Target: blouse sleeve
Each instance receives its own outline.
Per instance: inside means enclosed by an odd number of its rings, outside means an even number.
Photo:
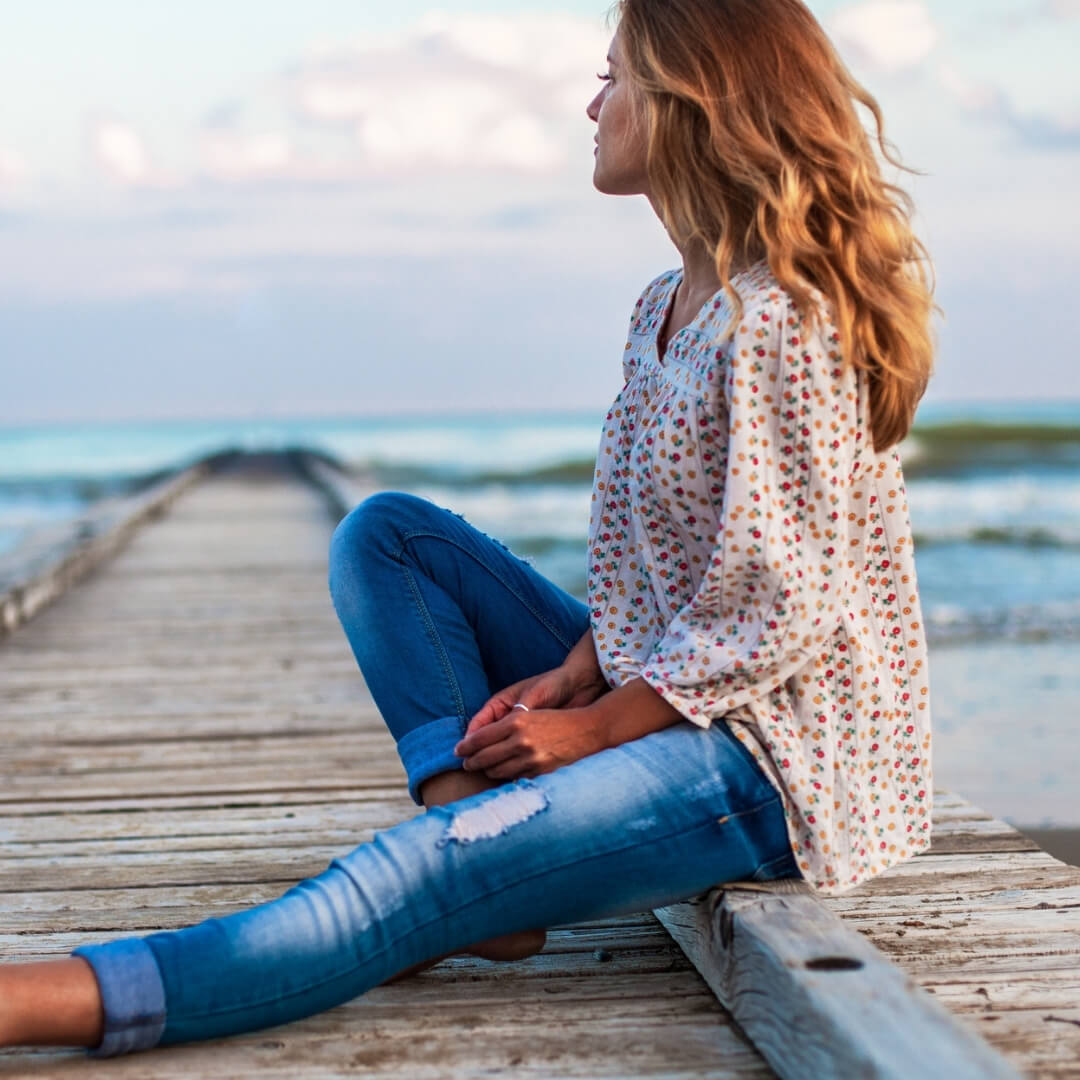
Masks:
[[[823,302],[819,324],[811,326],[785,294],[775,292],[749,305],[727,348],[722,397],[715,419],[715,446],[727,446],[721,520],[710,562],[691,600],[676,613],[640,671],[643,679],[687,718],[706,728],[714,719],[775,689],[803,666],[814,649],[834,632],[842,613],[837,570],[848,557],[850,518],[857,518],[850,492],[862,442],[856,371],[841,358],[839,339]]]

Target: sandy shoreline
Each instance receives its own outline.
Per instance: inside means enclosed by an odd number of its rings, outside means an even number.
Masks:
[[[1080,829],[1072,828],[1028,828],[1021,826],[1015,826],[1023,833],[1056,858],[1072,865],[1080,867]]]

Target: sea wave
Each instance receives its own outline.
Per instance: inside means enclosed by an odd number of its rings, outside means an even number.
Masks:
[[[1002,474],[1026,470],[1055,473],[1080,468],[1080,425],[1001,423],[982,421],[918,425],[900,448],[906,475],[911,480],[986,476],[998,480]],[[388,477],[407,482],[451,484],[462,487],[496,483],[524,486],[549,483],[576,484],[591,483],[595,468],[595,456],[580,454],[581,446],[565,448],[571,452],[560,457],[557,442],[546,439],[532,445],[537,452],[542,445],[544,453],[530,460],[528,453],[499,458],[513,463],[506,467],[490,468],[478,455],[430,454],[423,460],[405,458],[401,453],[380,454],[389,447],[348,446],[350,460]]]
[[[923,612],[930,645],[952,645],[983,641],[1009,641],[1048,642],[1080,639],[1080,601],[1053,604],[1021,605],[973,610],[956,605],[933,605]]]
[[[955,544],[966,544],[984,547],[1010,547],[1036,551],[1050,549],[1070,551],[1080,551],[1080,528],[1074,527],[1061,529],[1039,526],[978,526],[943,532],[915,532],[914,539],[916,550]]]
[[[996,472],[1028,467],[1053,468],[1074,468],[1080,464],[1080,425],[1072,423],[1013,423],[986,421],[964,421],[958,422],[916,425],[901,447],[906,475],[910,477]]]
[[[1006,475],[992,476],[917,478],[908,483],[908,500],[914,532],[927,538],[953,541],[968,538],[987,544],[995,534],[1013,543],[1026,536],[1030,547],[1041,533],[1067,544],[1080,536],[1080,470],[1038,473],[1017,471]]]
[[[536,551],[546,540],[552,547],[564,542],[576,544],[584,559],[591,493],[589,488],[552,485],[531,487],[526,490],[501,484],[489,484],[481,487],[464,489],[441,486],[416,485],[408,489],[463,516],[475,527],[507,543],[516,550],[516,545],[527,539]]]
[[[419,487],[433,485],[446,488],[463,489],[495,486],[517,488],[547,487],[555,485],[572,487],[591,486],[595,470],[595,459],[590,457],[565,460],[528,467],[512,468],[470,468],[448,463],[418,464],[395,462],[376,458],[353,465],[369,472],[380,487]]]

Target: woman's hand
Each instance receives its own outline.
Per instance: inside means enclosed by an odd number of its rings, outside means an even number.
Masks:
[[[473,716],[455,753],[466,758],[465,769],[485,772],[492,780],[544,773],[601,748],[595,713],[586,721],[585,708],[609,691],[596,658],[590,627],[558,667],[520,681],[495,693]]]
[[[523,680],[501,690],[490,698],[472,718],[466,731],[466,735],[503,718],[519,703],[531,710],[575,708],[590,704],[609,688],[597,670],[595,674],[563,665],[557,668]]]
[[[470,724],[465,737],[455,746],[455,753],[466,758],[464,768],[483,772],[490,778],[502,780],[533,776],[552,771],[575,760],[644,736],[686,720],[679,712],[639,676],[582,706],[562,709],[509,709],[500,719],[479,724],[480,711]]]
[[[455,748],[455,753],[465,758],[463,767],[468,771],[481,771],[491,779],[512,779],[537,776],[604,749],[607,744],[605,727],[595,709],[584,708],[512,709],[500,719],[474,727],[471,723],[468,733]]]
[[[467,735],[506,716],[516,703],[524,705],[529,709],[557,709],[582,707],[591,703],[609,690],[598,665],[590,627],[572,649],[559,667],[525,679],[501,690],[490,698],[472,718],[466,731]]]

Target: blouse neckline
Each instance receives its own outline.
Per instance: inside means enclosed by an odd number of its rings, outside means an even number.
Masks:
[[[678,337],[686,331],[693,329],[713,310],[718,297],[727,296],[723,285],[707,298],[690,321],[668,336],[666,347],[662,355],[660,351],[659,342],[661,332],[666,326],[673,309],[675,294],[684,277],[683,267],[673,270],[667,292],[661,302],[660,316],[656,323],[656,329],[652,338],[652,347],[658,361],[663,365],[667,352]],[[745,270],[732,274],[730,280],[733,285],[743,278],[751,275],[762,267],[766,260],[761,260]]]

